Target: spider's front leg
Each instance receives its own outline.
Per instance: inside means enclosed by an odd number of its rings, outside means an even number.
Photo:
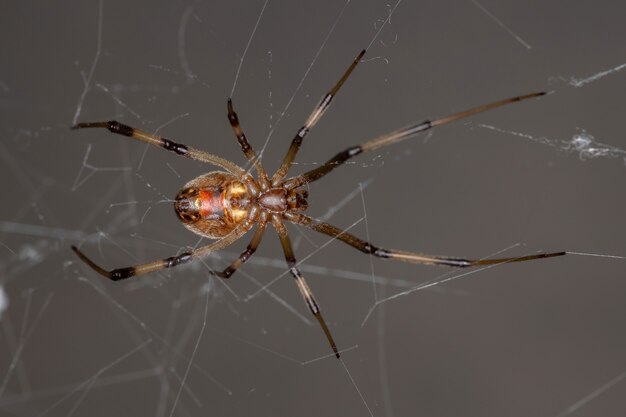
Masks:
[[[304,300],[311,312],[318,321],[336,357],[340,359],[340,355],[331,333],[327,325],[315,300],[313,293],[296,265],[296,261],[287,231],[281,219],[278,215],[272,215],[272,223],[278,234],[290,272],[293,277]]]
[[[376,246],[353,235],[337,227],[330,224],[315,220],[305,215],[299,213],[287,212],[284,217],[289,221],[305,226],[313,230],[339,240],[366,254],[381,258],[418,264],[435,265],[454,267],[468,267],[483,266],[517,262],[522,262],[548,258],[567,255],[567,252],[561,252],[541,253],[519,257],[488,259],[465,259],[416,253],[382,248]]]
[[[279,168],[274,175],[271,180],[273,186],[277,186],[283,180],[291,166],[302,143],[304,138],[320,119],[329,107],[333,99],[356,67],[364,55],[367,50],[362,50],[356,57],[337,83],[333,87],[321,100],[305,122],[305,123],[298,131],[292,140],[292,142]]]
[[[433,120],[428,120],[405,127],[383,135],[357,145],[352,146],[338,153],[330,159],[320,166],[301,175],[289,179],[284,182],[284,186],[288,189],[294,189],[318,180],[331,172],[336,168],[340,166],[350,159],[358,155],[400,142],[432,128],[446,124],[480,113],[517,102],[542,96],[546,94],[545,92],[538,92],[501,100],[476,107],[457,113]]]

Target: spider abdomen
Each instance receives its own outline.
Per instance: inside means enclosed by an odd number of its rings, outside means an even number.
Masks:
[[[250,199],[246,187],[233,175],[225,172],[215,171],[200,176],[188,182],[176,197],[174,207],[179,218],[187,228],[197,234],[214,239],[224,237],[233,230],[243,220],[247,217],[250,206]]]

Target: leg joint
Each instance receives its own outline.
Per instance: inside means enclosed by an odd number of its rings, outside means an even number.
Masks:
[[[251,147],[248,142],[245,136],[241,135],[239,135],[238,134],[237,139],[244,153],[250,151],[251,149]]]
[[[319,307],[313,298],[309,295],[308,294],[305,298],[307,305],[311,311],[315,316],[319,315],[320,309],[319,311]]]
[[[240,260],[243,262],[245,262],[254,254],[255,250],[256,249],[249,246],[248,246],[246,250],[240,255]]]
[[[361,247],[361,251],[367,254],[373,255],[378,257],[387,258],[390,256],[389,251],[384,249],[379,248],[369,243],[365,243],[364,246]]]
[[[235,268],[234,268],[230,266],[220,272],[216,271],[211,271],[212,274],[224,279],[227,279],[231,277],[235,271]]]
[[[305,137],[309,130],[310,129],[305,126],[303,126],[298,132],[296,136],[293,141],[294,143],[299,145],[301,144],[304,137]]]
[[[192,253],[191,252],[187,252],[176,256],[164,259],[164,267],[168,268],[177,266],[183,263],[185,263],[191,261],[192,257]]]
[[[134,133],[134,129],[131,127],[120,123],[116,121],[109,121],[107,124],[107,129],[113,133],[120,134],[126,136],[132,136]]]
[[[353,157],[361,153],[362,151],[362,150],[361,146],[353,146],[347,150],[347,154],[349,157]]]
[[[128,268],[123,268],[115,269],[110,272],[110,279],[114,281],[117,281],[131,277],[135,275],[136,271],[135,267],[126,267]]]
[[[385,249],[375,248],[374,252],[372,254],[375,256],[383,258],[389,258],[391,257],[391,253],[387,250]]]
[[[186,145],[180,144],[165,138],[161,138],[162,143],[162,147],[167,150],[175,152],[176,154],[184,156],[188,153],[188,148]]]
[[[446,259],[441,262],[448,266],[459,267],[469,267],[474,265],[474,263],[468,260],[464,259]]]

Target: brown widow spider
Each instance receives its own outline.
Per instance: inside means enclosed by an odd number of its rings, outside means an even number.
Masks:
[[[565,255],[567,252],[542,253],[520,257],[472,260],[430,255],[380,248],[330,224],[319,221],[306,215],[308,192],[302,187],[323,177],[348,160],[360,154],[399,142],[429,129],[479,113],[515,102],[542,96],[545,92],[527,94],[490,103],[431,121],[426,121],[408,126],[341,151],[319,167],[294,177],[285,178],[306,135],[320,119],[328,108],[332,100],[365,54],[364,49],[356,57],[337,83],[322,99],[296,134],[279,168],[270,179],[255,152],[251,147],[240,125],[230,98],[227,104],[229,121],[245,156],[255,168],[258,178],[254,179],[246,170],[225,159],[174,141],[142,131],[115,121],[77,123],[72,129],[93,128],[105,128],[114,133],[149,143],[188,158],[212,164],[225,170],[206,173],[188,182],[176,196],[174,207],[179,218],[187,229],[201,236],[218,240],[201,247],[168,258],[147,263],[108,271],[95,263],[76,247],[71,247],[79,258],[101,275],[115,281],[149,273],[187,263],[229,246],[257,225],[255,233],[246,250],[224,270],[210,272],[222,278],[230,278],[254,253],[262,240],[266,228],[269,222],[277,231],[288,267],[306,304],[320,325],[336,357],[340,355],[311,290],[298,268],[284,221],[299,224],[343,242],[368,255],[411,263],[460,267],[468,267],[525,261]]]

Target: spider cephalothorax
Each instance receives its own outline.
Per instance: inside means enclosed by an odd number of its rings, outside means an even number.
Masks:
[[[188,229],[199,235],[219,240],[172,257],[135,266],[106,270],[95,263],[74,246],[72,248],[79,258],[100,274],[115,281],[172,267],[198,259],[228,246],[256,226],[255,234],[244,252],[223,271],[210,271],[219,277],[228,278],[251,257],[262,240],[266,226],[270,224],[276,229],[290,271],[306,304],[319,323],[335,355],[339,358],[339,352],[311,291],[299,269],[284,222],[286,221],[301,225],[336,239],[372,256],[406,262],[457,267],[467,267],[524,261],[564,255],[565,252],[543,253],[510,258],[472,260],[438,256],[380,248],[332,225],[305,215],[308,193],[302,187],[323,177],[348,160],[360,154],[399,142],[431,128],[511,103],[540,96],[546,93],[528,94],[494,102],[431,121],[421,122],[348,148],[318,167],[301,175],[286,179],[287,174],[306,135],[322,116],[341,87],[364,55],[362,51],[331,90],[325,95],[295,136],[277,172],[269,179],[259,158],[251,147],[240,125],[231,100],[228,100],[228,118],[244,154],[253,165],[258,175],[256,180],[244,169],[225,159],[174,141],[127,126],[115,121],[80,123],[72,128],[106,128],[110,131],[155,145],[184,157],[212,164],[226,170],[210,172],[188,182],[178,194],[174,206],[178,217]]]
[[[261,208],[271,213],[284,214],[291,210],[300,211],[306,210],[308,206],[306,199],[309,193],[305,190],[288,190],[282,187],[268,189],[267,191],[262,191],[256,199]]]

